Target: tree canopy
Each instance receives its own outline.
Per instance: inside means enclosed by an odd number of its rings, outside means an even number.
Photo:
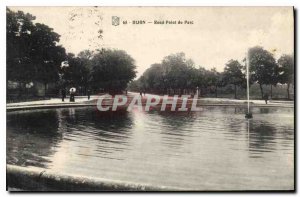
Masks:
[[[13,11],[8,8],[6,9],[7,21],[6,25],[7,47],[7,80],[18,82],[21,90],[28,82],[37,81],[44,84],[46,90],[47,84],[51,83],[60,84],[60,87],[75,86],[84,90],[91,89],[95,92],[100,90],[114,94],[119,93],[127,88],[128,83],[130,89],[141,91],[145,91],[162,94],[195,94],[197,89],[202,94],[209,93],[213,93],[217,96],[218,88],[228,85],[233,85],[235,88],[235,98],[237,98],[237,87],[241,88],[245,88],[246,81],[245,76],[245,67],[237,60],[232,60],[228,61],[224,68],[224,72],[219,72],[214,68],[209,70],[203,67],[195,64],[192,59],[187,58],[183,52],[167,55],[161,62],[152,64],[137,80],[133,81],[136,76],[136,69],[135,60],[123,50],[109,49],[99,49],[94,51],[86,50],[81,51],[77,56],[70,53],[66,54],[65,48],[59,45],[60,35],[47,25],[39,23],[35,23],[35,16],[21,11]],[[293,55],[282,55],[277,62],[272,53],[259,46],[256,46],[249,49],[248,54],[250,70],[251,82],[259,84],[262,98],[264,96],[263,85],[268,85],[275,86],[279,83],[283,84],[287,84],[287,97],[290,98],[289,88],[291,84],[294,84],[294,60]],[[68,67],[61,67],[62,61],[68,61]]]
[[[243,68],[243,66],[236,60],[231,60],[225,65],[224,72],[224,80],[229,84],[233,84],[235,88],[235,100],[237,97],[236,90],[237,86],[244,86],[244,85],[246,82],[245,74],[242,72]]]
[[[178,94],[180,95],[185,93],[190,94],[195,94],[197,89],[204,91],[208,86],[214,86],[216,91],[217,87],[222,87],[224,81],[220,74],[215,69],[207,70],[202,67],[196,68],[194,63],[191,59],[187,59],[184,53],[180,53],[172,54],[164,58],[161,63],[152,64],[143,74],[138,80],[130,84],[130,89],[137,89],[140,91],[146,90],[149,92],[164,94]]]
[[[290,84],[294,84],[294,59],[292,55],[283,55],[278,59],[279,71],[279,77],[278,81],[283,84],[287,84],[287,98],[290,99],[290,94],[289,92]]]
[[[23,85],[34,80],[42,83],[46,85],[51,82],[56,82],[58,79],[58,71],[61,63],[65,58],[65,50],[62,46],[58,45],[59,39],[60,36],[51,28],[46,25],[38,23],[34,24],[35,17],[30,14],[26,14],[21,11],[14,12],[7,8],[7,50],[7,79],[19,82]]]
[[[264,97],[264,93],[263,90],[262,85],[273,85],[278,83],[278,66],[273,54],[259,46],[255,46],[257,47],[250,48],[248,52],[249,58],[249,64],[251,75],[251,79],[258,83],[260,86],[262,99]]]
[[[97,88],[101,88],[105,91],[109,92],[113,94],[118,93],[126,88],[128,83],[135,78],[136,74],[136,67],[134,59],[124,51],[120,50],[103,49],[99,51],[95,54],[91,60],[92,69],[91,78],[91,82],[93,87],[97,89]]]

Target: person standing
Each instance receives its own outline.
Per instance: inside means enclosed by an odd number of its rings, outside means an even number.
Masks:
[[[64,100],[66,97],[66,91],[64,87],[61,91],[62,101],[63,103],[64,101]]]
[[[70,90],[70,102],[75,102],[75,95],[76,89],[77,88],[74,87],[70,88],[69,92]]]
[[[91,92],[90,89],[87,90],[88,100],[90,100],[90,96]]]
[[[267,104],[269,96],[266,92],[266,94],[264,96],[265,103]]]

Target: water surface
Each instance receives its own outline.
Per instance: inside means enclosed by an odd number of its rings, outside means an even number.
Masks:
[[[32,110],[7,113],[7,163],[20,166],[43,168],[67,174],[79,175],[148,184],[200,190],[223,190],[294,189],[294,112],[293,108],[253,108],[254,119],[248,121],[244,119],[244,108],[226,107],[205,107],[199,112],[141,112],[137,111],[112,113],[97,112],[94,107],[85,107],[81,108],[71,108],[40,110]]]

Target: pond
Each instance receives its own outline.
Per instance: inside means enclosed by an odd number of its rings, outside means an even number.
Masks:
[[[193,190],[259,190],[294,189],[294,108],[252,108],[254,118],[248,121],[244,117],[245,108],[237,107],[216,107],[203,107],[202,111],[196,112],[161,112],[157,111],[143,112],[137,111],[99,112],[93,107],[29,110],[7,113],[7,163],[30,168],[41,168],[73,175],[95,177],[161,186],[167,186]]]

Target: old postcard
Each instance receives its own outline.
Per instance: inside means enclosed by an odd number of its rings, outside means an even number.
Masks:
[[[295,140],[294,97],[295,92],[294,57],[294,7],[101,7],[97,6],[75,7],[25,7],[7,6],[6,11],[6,77],[7,82],[6,125],[6,170],[8,191],[295,191]]]

